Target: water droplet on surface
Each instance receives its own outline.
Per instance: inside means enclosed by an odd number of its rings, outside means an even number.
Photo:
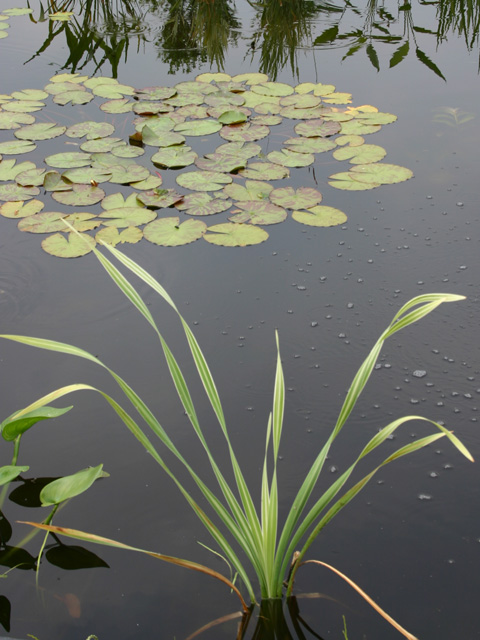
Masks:
[[[348,304],[347,302],[347,308],[350,309],[354,308],[354,303],[349,302]]]
[[[425,377],[427,374],[428,373],[424,370],[414,370],[412,374],[414,377],[421,378]]]
[[[310,325],[312,327],[316,327],[318,326],[318,322],[316,321],[312,321]]]
[[[457,202],[456,205],[459,207],[463,207],[464,205],[464,203],[460,201],[461,202]]]
[[[437,473],[433,471],[429,473],[429,476],[432,478],[436,478],[438,477],[438,473]]]
[[[418,494],[417,498],[422,501],[429,501],[432,499],[432,495],[423,493],[419,493],[421,494]]]
[[[411,404],[418,404],[419,402],[419,400],[414,398],[411,398],[410,401]]]
[[[332,473],[336,473],[338,470],[336,466],[332,465],[331,467],[330,465],[329,471]]]

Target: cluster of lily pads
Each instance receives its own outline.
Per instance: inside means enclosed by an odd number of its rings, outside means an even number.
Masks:
[[[321,205],[322,195],[316,188],[276,186],[270,183],[289,179],[291,170],[312,165],[317,154],[332,150],[334,159],[350,161],[351,169],[330,176],[328,184],[342,190],[363,190],[406,180],[413,175],[410,169],[380,162],[387,153],[382,147],[365,143],[364,137],[395,121],[397,117],[368,105],[352,107],[350,94],[336,92],[334,85],[303,83],[293,87],[281,82],[270,82],[264,73],[247,73],[232,77],[223,73],[204,73],[192,81],[180,82],[173,87],[154,86],[137,90],[110,78],[61,73],[53,76],[43,90],[29,89],[0,96],[0,129],[13,131],[14,138],[0,143],[0,215],[18,220],[19,230],[51,234],[42,241],[44,251],[60,257],[76,257],[90,252],[97,240],[109,243],[136,243],[143,238],[162,246],[180,246],[202,238],[210,243],[225,246],[245,246],[263,242],[269,235],[263,227],[285,221],[290,210],[293,220],[310,226],[331,226],[344,223],[347,215],[332,207]],[[105,121],[83,121],[68,127],[51,121],[37,121],[33,113],[41,111],[49,98],[56,105],[84,105],[99,97],[107,100],[100,105]],[[45,167],[8,158],[35,150],[37,142],[62,137],[69,146],[76,145],[78,150],[61,152],[45,157]],[[132,132],[127,141],[113,135],[116,127],[105,119],[118,120],[118,114],[132,114]],[[216,133],[224,140],[213,152],[200,156],[190,144]],[[285,139],[281,148],[265,154],[259,141],[267,139],[271,127],[279,127]],[[228,221],[208,226],[201,218],[227,211]],[[38,198],[42,189],[56,203],[45,212],[45,202]],[[136,161],[151,147],[156,148],[147,166]],[[186,192],[162,187],[163,179],[171,179]],[[100,203],[102,211],[94,213],[83,211]],[[124,192],[105,193],[115,185]],[[73,206],[72,214],[62,210]],[[67,223],[79,233],[70,232]]]
[[[0,12],[0,39],[8,37],[8,30],[10,26],[9,19],[12,17],[24,15],[32,13],[32,9],[26,8],[6,8]]]

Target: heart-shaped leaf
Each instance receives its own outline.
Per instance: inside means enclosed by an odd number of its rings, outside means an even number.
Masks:
[[[369,144],[364,144],[359,146],[346,146],[335,150],[333,154],[334,158],[341,161],[344,160],[350,160],[350,164],[364,164],[375,163],[383,159],[386,155],[386,151],[384,148],[377,145]]]
[[[36,168],[35,163],[27,161],[17,163],[16,159],[3,159],[0,163],[0,181],[6,181],[15,180],[16,176],[21,173]]]
[[[338,122],[325,121],[322,117],[321,119],[315,119],[300,123],[295,126],[294,129],[297,134],[306,137],[326,137],[334,135],[340,131],[342,127]]]
[[[285,141],[285,146],[292,151],[303,153],[322,153],[334,149],[337,144],[337,140],[334,141],[326,138],[318,137],[299,137],[297,138],[290,138]]]
[[[270,131],[268,127],[264,125],[254,125],[247,122],[243,124],[230,126],[224,126],[220,131],[221,137],[232,142],[246,142],[259,140],[268,136]]]
[[[273,189],[273,186],[265,182],[250,180],[246,180],[245,187],[237,183],[228,184],[224,189],[224,193],[231,198],[238,201],[264,201],[268,199],[269,195]]]
[[[273,151],[266,156],[268,160],[273,163],[288,167],[302,167],[307,166],[313,163],[315,159],[313,155],[309,153],[301,153],[289,150],[290,149],[283,149],[280,151]]]
[[[18,140],[16,141],[9,141],[0,143],[0,155],[19,155],[33,151],[36,147],[35,143],[27,140]]]
[[[13,201],[28,200],[34,197],[40,193],[40,190],[36,187],[28,187],[21,186],[17,184],[8,184],[0,185],[0,201]]]
[[[81,184],[72,184],[72,191],[53,192],[52,196],[56,201],[66,205],[79,206],[90,206],[99,202],[105,197],[105,192],[97,186],[93,186]]]
[[[144,237],[151,242],[158,245],[167,246],[178,246],[191,243],[202,237],[208,227],[202,221],[198,220],[190,219],[180,224],[178,217],[170,217],[155,220],[144,228]]]
[[[265,225],[276,224],[284,221],[287,217],[287,211],[283,208],[267,201],[260,202],[256,200],[236,203],[241,212],[235,213],[228,218],[233,222],[240,223],[251,223],[261,225]]]
[[[177,124],[174,128],[174,132],[187,136],[203,136],[218,132],[222,129],[222,124],[216,120],[210,119],[203,120],[192,120]]]
[[[14,134],[18,139],[23,140],[36,141],[52,139],[61,135],[66,131],[66,126],[58,126],[54,123],[35,123],[37,124],[28,125],[14,131]]]
[[[294,211],[292,214],[292,218],[298,222],[309,226],[322,227],[336,226],[342,224],[347,221],[347,216],[341,211],[336,208],[320,205],[311,208],[307,211]]]
[[[267,180],[278,180],[289,177],[290,173],[288,168],[280,165],[266,162],[255,162],[247,164],[246,168],[239,171],[239,175],[250,179],[262,181]]]
[[[95,238],[97,242],[103,242],[113,246],[126,243],[135,244],[139,242],[143,237],[143,231],[137,227],[128,227],[121,231],[116,227],[107,227],[102,229],[96,234]]]
[[[191,165],[196,159],[198,157],[195,151],[192,151],[191,147],[183,145],[168,147],[161,149],[150,158],[154,163],[163,167],[174,168],[182,168]]]
[[[290,187],[289,187],[275,189],[271,192],[269,197],[272,202],[282,207],[289,209],[310,208],[320,203],[322,199],[322,196],[320,192],[313,188],[301,187],[296,190]]]
[[[371,164],[359,165],[352,167],[351,171],[357,181],[364,183],[369,183],[392,184],[405,181],[413,177],[413,173],[410,169],[396,165],[384,163]],[[367,145],[363,145],[362,148]]]
[[[182,200],[184,196],[178,193],[173,189],[154,189],[154,190],[145,192],[137,195],[137,199],[147,207],[160,208],[164,208],[172,206]]]
[[[228,200],[213,197],[206,193],[193,193],[183,197],[183,199],[175,204],[176,208],[180,210],[184,210],[188,215],[203,216],[217,214],[229,209],[232,203]]]
[[[207,231],[203,237],[209,243],[221,246],[234,247],[246,246],[259,244],[267,239],[269,234],[263,229],[254,225],[247,224],[227,223],[220,223],[222,224],[213,225],[207,228]]]
[[[144,207],[123,207],[116,209],[109,209],[98,215],[102,218],[104,226],[111,226],[120,228],[143,225],[148,223],[155,219],[157,214],[153,211]]]
[[[104,138],[111,135],[114,130],[114,126],[106,122],[85,121],[80,123],[73,125],[66,130],[65,133],[68,137],[75,138],[81,138],[86,136],[87,140],[93,140],[99,138]]]
[[[76,168],[85,167],[89,165],[91,161],[91,157],[89,153],[73,152],[65,152],[51,155],[45,158],[45,163],[51,167],[68,169],[66,168]]]
[[[0,206],[0,214],[8,218],[18,219],[34,215],[40,212],[45,207],[44,203],[35,199],[28,202],[21,201],[7,202]]]
[[[380,186],[380,182],[361,182],[356,179],[354,174],[350,172],[342,172],[331,175],[328,184],[333,187],[338,189],[352,191],[358,191],[372,189]]]
[[[76,258],[90,253],[95,245],[95,239],[88,235],[71,232],[66,236],[59,233],[49,236],[43,239],[41,245],[43,250],[53,256],[64,258]]]
[[[35,122],[35,117],[27,113],[17,113],[5,111],[1,111],[0,114],[0,130],[11,130],[20,128],[23,125],[27,125],[31,124]]]
[[[46,419],[52,419],[63,415],[72,409],[73,405],[62,409],[49,406],[44,406],[40,408],[29,412],[17,417],[18,412],[14,413],[3,421],[0,425],[0,430],[3,438],[7,441],[13,441],[28,430],[37,423]]]
[[[222,189],[224,185],[228,184],[232,182],[232,178],[221,172],[205,171],[194,171],[181,174],[176,178],[176,181],[179,185],[192,190],[199,191],[214,191]]]

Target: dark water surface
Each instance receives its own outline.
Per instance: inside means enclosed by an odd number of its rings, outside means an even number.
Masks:
[[[286,508],[335,421],[343,396],[358,366],[400,305],[416,294],[437,291],[464,294],[468,300],[444,306],[422,322],[393,337],[382,352],[379,365],[329,459],[323,484],[344,470],[369,437],[395,417],[416,413],[446,423],[478,458],[480,389],[479,310],[478,104],[480,99],[476,34],[438,26],[439,5],[414,3],[410,11],[391,3],[377,7],[371,22],[366,3],[328,5],[297,3],[297,23],[277,13],[262,27],[261,10],[239,2],[212,31],[218,38],[201,37],[176,49],[163,24],[172,8],[166,3],[135,5],[127,54],[73,58],[63,31],[45,48],[49,22],[32,23],[27,16],[12,18],[9,38],[0,40],[0,93],[44,86],[59,69],[111,76],[133,86],[170,85],[209,70],[231,73],[265,70],[284,83],[325,82],[352,93],[354,105],[370,104],[399,117],[367,141],[387,148],[387,161],[412,168],[414,180],[363,192],[346,193],[327,186],[326,179],[340,167],[330,154],[318,155],[314,170],[298,170],[297,183],[320,188],[326,203],[348,213],[345,226],[317,230],[289,221],[269,228],[270,239],[255,247],[230,249],[199,242],[179,248],[160,248],[145,241],[122,249],[162,281],[195,331],[217,382],[236,450],[253,490],[259,490],[266,423],[271,404],[275,359],[274,329],[278,328],[288,391],[284,435],[279,466],[282,503]],[[443,441],[384,470],[323,532],[308,554],[342,569],[421,640],[478,639],[480,540],[478,469]],[[133,384],[189,459],[209,477],[208,469],[176,398],[153,334],[110,282],[93,256],[63,261],[43,253],[37,235],[19,233],[12,221],[0,218],[0,332],[41,336],[76,344],[97,355]],[[1,592],[11,603],[10,634],[17,639],[32,634],[40,640],[83,640],[92,632],[101,640],[184,638],[207,622],[236,610],[237,603],[227,590],[202,576],[143,557],[100,547],[93,549],[110,567],[67,571],[43,561],[37,591],[34,570],[14,570],[0,584]],[[75,411],[26,435],[19,464],[30,464],[30,477],[57,477],[102,462],[112,476],[73,501],[56,517],[56,523],[115,538],[132,545],[203,562],[223,572],[223,563],[196,543],[210,541],[173,486],[98,397],[84,393],[74,399]],[[297,593],[321,592],[326,598],[299,600],[301,616],[315,632],[292,636],[342,639],[342,614],[346,616],[349,640],[386,640],[401,637],[338,578],[310,565],[298,573]],[[107,375],[82,361],[2,342],[0,395],[3,418],[61,384],[84,382],[114,391]],[[189,362],[175,316],[141,284],[140,288],[181,362]],[[197,386],[199,415],[221,461],[225,456],[223,441]],[[384,444],[384,456],[426,430],[413,422]],[[434,119],[440,107],[473,114],[471,122],[449,126]],[[7,499],[4,511],[9,520],[45,518],[43,510],[26,510]],[[118,43],[121,21],[101,19],[95,31]],[[207,630],[201,638],[236,638],[236,621]],[[77,122],[92,113],[90,107],[67,108],[65,118]],[[389,68],[393,53],[410,40],[410,51],[400,63]],[[11,544],[18,544],[28,528],[15,524]],[[38,535],[27,547],[34,556],[40,544]],[[450,12],[458,18],[468,7],[460,4]],[[73,7],[80,25],[86,6]],[[4,446],[3,465],[10,462],[11,450]],[[10,0],[0,0],[0,9],[11,6]],[[123,8],[112,5],[113,17]]]

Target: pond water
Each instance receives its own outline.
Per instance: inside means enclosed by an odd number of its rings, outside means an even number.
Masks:
[[[326,203],[347,213],[347,223],[329,228],[304,227],[291,219],[270,227],[267,242],[244,248],[217,247],[200,241],[181,247],[159,247],[144,240],[121,248],[161,281],[193,328],[216,379],[237,455],[254,492],[259,493],[266,425],[271,405],[276,356],[274,331],[278,329],[287,388],[285,425],[279,463],[281,506],[285,510],[334,423],[350,380],[375,341],[403,302],[416,295],[433,291],[465,294],[465,301],[445,306],[387,342],[369,384],[329,458],[323,484],[335,478],[376,431],[397,416],[419,414],[446,423],[477,457],[480,392],[478,277],[479,269],[478,152],[479,56],[476,8],[466,2],[358,3],[294,1],[256,3],[200,2],[69,2],[51,9],[75,12],[70,23],[39,20],[41,5],[33,0],[33,16],[11,17],[8,37],[0,40],[0,93],[43,88],[55,73],[68,72],[114,77],[137,88],[172,85],[212,70],[233,75],[258,70],[283,83],[322,82],[352,94],[354,105],[370,104],[399,118],[367,140],[388,150],[387,161],[413,169],[413,180],[359,192],[340,191],[328,185],[328,176],[343,169],[330,153],[317,156],[313,167],[292,170],[295,185],[319,188]],[[341,569],[416,636],[423,639],[480,638],[477,620],[480,542],[478,469],[443,440],[386,468],[323,532],[308,554]],[[0,217],[0,332],[33,335],[72,343],[98,356],[133,385],[201,474],[211,477],[169,380],[153,333],[107,277],[92,254],[68,261],[44,253],[37,235],[20,232],[12,220]],[[141,556],[103,547],[91,548],[109,567],[66,570],[44,559],[37,589],[31,565],[16,568],[1,582],[3,628],[14,638],[85,640],[90,633],[102,640],[184,638],[207,623],[235,611],[239,604],[228,590],[205,577]],[[74,398],[75,410],[26,434],[18,463],[30,465],[29,478],[57,477],[102,462],[110,475],[63,508],[55,523],[89,531],[139,547],[202,562],[224,572],[224,564],[196,542],[211,543],[172,485],[99,397],[85,393]],[[284,630],[277,637],[341,638],[345,615],[349,640],[401,637],[343,582],[319,567],[307,566],[299,572],[296,583],[300,618],[287,616],[291,636]],[[62,384],[85,382],[116,393],[105,372],[82,361],[2,341],[0,398],[3,418]],[[216,456],[225,457],[223,442],[196,380],[175,314],[142,284],[138,287],[194,385],[199,415]],[[24,497],[12,494],[13,484],[3,510],[14,530],[7,544],[16,546],[29,531],[15,520],[43,520],[45,510],[23,507]],[[44,111],[44,122],[64,113],[64,125],[98,117],[98,108],[89,105]],[[383,457],[428,431],[415,421],[385,443]],[[200,638],[235,638],[238,619],[209,628]],[[54,139],[29,158],[36,162],[58,150]],[[267,629],[255,632],[253,623],[245,637],[274,638]],[[34,557],[40,545],[38,535],[26,547]],[[10,464],[11,448],[4,444],[1,464]],[[286,132],[270,134],[273,146]],[[10,0],[0,0],[0,10],[13,6]],[[2,130],[0,141],[12,137]]]

